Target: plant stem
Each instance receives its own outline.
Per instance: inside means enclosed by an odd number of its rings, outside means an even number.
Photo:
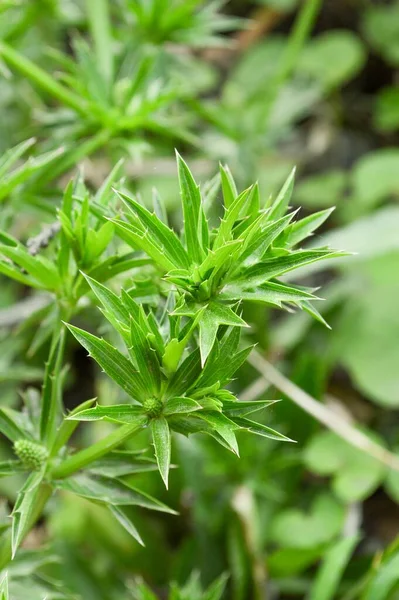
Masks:
[[[379,444],[375,442],[340,415],[329,408],[311,396],[288,379],[271,364],[258,352],[254,350],[249,357],[248,361],[262,376],[268,384],[271,384],[281,391],[297,405],[348,443],[353,446],[366,453],[395,471],[399,471],[399,457],[393,454]]]
[[[143,423],[140,424],[128,424],[118,428],[107,436],[91,446],[76,453],[68,458],[52,470],[50,474],[53,479],[61,479],[69,476],[88,465],[117,447],[143,427]]]
[[[299,55],[311,31],[316,18],[322,4],[322,0],[304,0],[303,5],[295,21],[292,32],[290,35],[277,72],[270,86],[270,91],[266,99],[264,116],[266,121],[268,120],[280,90],[294,69]]]

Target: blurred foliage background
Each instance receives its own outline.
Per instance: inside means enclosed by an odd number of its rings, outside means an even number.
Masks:
[[[224,3],[193,0],[4,0],[0,2],[0,153],[30,138],[13,166],[4,159],[0,166],[0,226],[25,241],[53,221],[64,184],[80,167],[90,188],[97,189],[114,164],[123,157],[127,186],[147,201],[155,186],[166,201],[172,220],[180,220],[173,147],[183,154],[204,186],[216,174],[218,161],[228,164],[241,188],[258,179],[263,196],[275,193],[295,164],[298,172],[293,204],[305,215],[335,205],[336,209],[315,241],[353,252],[352,256],[303,269],[301,282],[323,288],[320,310],[332,329],[326,329],[306,314],[282,313],[252,305],[244,308],[257,349],[293,382],[393,452],[399,450],[399,78],[399,2],[392,0],[232,0]],[[294,447],[252,437],[240,439],[241,459],[231,456],[209,440],[175,438],[175,468],[168,494],[153,473],[138,474],[141,485],[179,510],[181,516],[139,514],[139,523],[147,547],[141,548],[100,509],[64,494],[27,539],[25,557],[9,569],[15,574],[12,599],[25,597],[17,582],[30,576],[32,599],[72,597],[94,600],[166,598],[171,581],[177,582],[170,593],[172,599],[222,598],[224,579],[205,591],[214,579],[228,573],[225,599],[377,600],[399,598],[399,473],[340,439],[286,398],[272,410],[271,424],[298,442]],[[0,404],[17,407],[21,388],[40,384],[46,352],[29,327],[29,315],[42,299],[2,277],[0,293]],[[94,395],[111,398],[116,392],[80,349],[69,339],[69,408]],[[281,396],[250,363],[242,368],[234,386],[243,399]],[[3,509],[14,500],[18,480],[0,480]],[[93,314],[82,314],[88,328],[97,321]],[[10,456],[10,448],[0,439],[1,457]],[[48,549],[38,559],[31,550],[39,546]],[[56,586],[61,574],[69,589]],[[106,426],[95,429],[100,437]]]

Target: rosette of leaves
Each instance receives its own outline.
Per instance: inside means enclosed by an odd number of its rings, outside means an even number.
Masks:
[[[223,0],[204,2],[200,0],[126,0],[125,4],[133,19],[132,25],[135,36],[142,42],[157,45],[162,45],[168,42],[182,44],[193,47],[201,47],[226,45],[229,39],[219,34],[233,30],[242,24],[242,19],[221,14],[219,9],[225,4]]]
[[[292,441],[265,425],[247,418],[250,414],[269,406],[275,401],[261,401],[241,402],[229,391],[224,388],[247,357],[251,348],[239,349],[240,328],[235,327],[225,328],[216,339],[203,367],[199,349],[190,347],[194,331],[201,314],[188,318],[173,314],[173,293],[169,297],[165,309],[158,320],[151,310],[146,313],[143,306],[137,304],[123,288],[119,297],[101,284],[88,278],[91,287],[101,304],[103,314],[121,336],[127,348],[127,354],[123,354],[108,342],[74,326],[68,325],[71,332],[101,367],[122,389],[131,398],[129,403],[107,406],[99,405],[75,412],[68,419],[83,421],[103,420],[134,428],[150,427],[159,471],[167,487],[171,452],[171,430],[184,434],[203,433],[211,436],[224,447],[238,455],[237,431],[241,430],[278,440]]]
[[[131,33],[120,40],[115,37],[111,25],[108,2],[86,3],[91,41],[75,36],[73,43],[73,56],[52,49],[51,54],[57,66],[57,77],[40,67],[4,40],[0,41],[0,57],[46,96],[56,101],[57,107],[38,112],[37,117],[41,122],[41,132],[44,127],[51,130],[52,145],[62,140],[65,150],[64,156],[51,168],[41,173],[40,183],[53,180],[85,157],[104,147],[117,146],[139,153],[146,147],[148,133],[154,133],[162,139],[182,139],[191,142],[196,138],[188,131],[188,120],[181,102],[191,91],[169,73],[166,79],[158,76],[155,67],[156,53],[132,48]]]
[[[117,192],[128,209],[123,218],[112,219],[118,234],[133,247],[144,251],[164,274],[164,279],[178,292],[178,302],[173,314],[198,318],[201,359],[203,364],[211,351],[220,325],[242,327],[246,325],[237,312],[237,307],[241,301],[254,301],[281,308],[300,307],[325,324],[323,318],[310,302],[317,299],[312,289],[282,283],[280,277],[298,268],[323,259],[335,257],[343,254],[326,248],[302,249],[301,245],[330,215],[331,209],[318,212],[298,221],[294,220],[295,212],[287,212],[293,187],[294,173],[290,175],[275,200],[262,201],[257,183],[239,194],[228,168],[221,167],[220,172],[224,206],[224,215],[218,227],[210,228],[200,191],[185,161],[177,154],[178,170],[184,222],[183,230],[179,236],[156,214],[151,212],[129,194]]]
[[[120,177],[122,163],[119,161],[97,192],[92,197],[79,176],[67,186],[62,203],[57,213],[58,219],[50,225],[45,226],[38,236],[31,238],[25,245],[10,234],[0,230],[0,273],[24,285],[39,291],[48,293],[48,301],[45,307],[41,304],[36,316],[40,319],[40,324],[31,344],[30,354],[34,353],[55,330],[59,332],[61,319],[68,319],[76,312],[79,299],[90,289],[81,273],[82,269],[100,281],[106,281],[125,271],[144,267],[150,260],[139,252],[120,253],[112,243],[114,236],[114,228],[113,224],[96,215],[90,208],[93,203],[99,211],[104,206],[110,207],[110,195],[111,187]],[[24,327],[29,329],[35,320],[35,315],[31,315]]]
[[[176,583],[172,583],[168,597],[169,600],[221,600],[226,587],[227,577],[224,573],[205,590],[202,588],[199,573],[194,572],[185,584],[180,586]],[[157,600],[157,596],[152,591],[144,582],[138,581],[133,588],[133,600]]]

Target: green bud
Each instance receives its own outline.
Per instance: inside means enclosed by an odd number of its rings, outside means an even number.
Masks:
[[[39,470],[48,458],[48,449],[41,445],[26,439],[19,439],[14,444],[14,451],[25,467],[34,471]]]
[[[162,401],[156,398],[149,398],[144,401],[143,405],[144,411],[148,416],[152,418],[156,418],[160,416],[162,412],[163,406],[163,405]]]

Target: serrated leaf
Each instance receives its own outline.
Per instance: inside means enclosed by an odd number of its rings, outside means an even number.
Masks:
[[[275,220],[283,216],[286,211],[290,201],[292,194],[294,185],[295,173],[295,167],[286,180],[281,189],[274,202],[272,203],[270,212],[268,215],[268,220]]]
[[[290,247],[294,246],[308,237],[326,221],[334,210],[334,207],[324,210],[312,214],[290,225],[285,241],[286,246]]]
[[[168,383],[167,391],[170,396],[181,396],[186,392],[192,383],[196,381],[201,371],[200,353],[198,348],[195,351],[188,355],[179,367]]]
[[[94,408],[88,408],[71,413],[67,418],[67,420],[85,421],[92,421],[103,420],[111,422],[124,423],[146,423],[147,418],[143,413],[143,408],[138,405],[124,404],[118,405],[102,406],[97,404]]]
[[[85,473],[81,473],[62,480],[58,480],[54,481],[54,486],[59,489],[71,492],[90,500],[117,506],[127,506],[134,505],[167,513],[176,514],[173,510],[154,498],[129,484],[117,478],[110,478],[99,476],[89,475]]]
[[[233,178],[229,168],[225,165],[220,165],[220,175],[222,187],[223,199],[225,207],[228,208],[231,206],[238,195],[237,189]]]
[[[53,444],[52,454],[56,455],[61,448],[66,444],[74,432],[79,422],[72,419],[73,415],[85,410],[91,407],[94,402],[95,402],[96,398],[85,401],[69,413],[67,417],[66,416],[58,429],[54,445]]]
[[[0,253],[2,254],[14,262],[27,272],[30,276],[34,278],[39,285],[44,289],[55,290],[59,286],[60,282],[59,276],[56,268],[50,261],[40,256],[31,256],[27,251],[20,247],[14,248],[3,245],[0,248]]]
[[[12,541],[12,558],[14,558],[17,550],[22,541],[27,529],[29,522],[36,507],[36,502],[39,491],[39,487],[43,479],[44,473],[44,469],[41,471],[33,473],[27,478],[25,483],[19,492],[16,500],[12,514],[12,531],[11,535]]]
[[[237,281],[245,281],[249,287],[260,285],[273,278],[298,268],[326,258],[333,258],[342,254],[328,250],[310,250],[308,251],[299,251],[283,256],[267,259],[246,269],[241,272],[240,276],[235,279]]]
[[[139,401],[143,401],[146,397],[146,390],[143,382],[139,374],[129,360],[108,342],[74,326],[66,324],[68,328],[74,336],[103,369],[108,376],[112,379],[131,397]]]
[[[104,314],[110,322],[124,338],[126,334],[130,332],[130,315],[128,309],[119,297],[106,287],[85,274],[84,276],[90,287],[104,308]]]
[[[115,226],[116,232],[121,239],[134,248],[142,249],[146,254],[152,258],[154,262],[166,271],[169,271],[175,268],[174,264],[152,240],[148,236],[145,232],[123,221],[112,219],[112,222]]]
[[[267,408],[280,401],[281,400],[274,400],[242,401],[239,400],[235,401],[230,401],[222,400],[223,404],[223,413],[229,417],[244,416],[258,411]]]
[[[146,387],[147,391],[147,395],[156,394],[159,388],[161,381],[161,376],[160,367],[156,353],[150,346],[148,338],[148,331],[144,331],[144,325],[148,330],[148,324],[143,311],[140,307],[140,323],[131,318],[131,344],[130,353],[133,357]]]
[[[214,344],[219,326],[223,324],[224,325],[243,327],[248,327],[248,325],[229,307],[218,302],[210,302],[202,313],[199,322],[199,326],[200,332],[199,341],[201,356],[201,362],[204,364]]]
[[[267,426],[260,423],[255,422],[245,418],[239,417],[231,417],[231,420],[241,429],[243,429],[251,433],[272,439],[279,441],[293,442],[295,441],[289,438]]]
[[[168,400],[165,404],[163,413],[166,415],[170,415],[182,413],[188,413],[196,411],[202,408],[200,404],[195,400],[191,398],[183,397],[175,397]]]
[[[241,283],[227,285],[221,292],[219,296],[221,300],[234,301],[243,300],[263,302],[279,306],[284,302],[288,302],[301,303],[301,307],[305,307],[304,301],[319,299],[311,293],[303,289],[276,283],[270,282],[254,287],[247,286],[246,281]]]
[[[227,209],[223,218],[219,225],[218,231],[213,243],[212,249],[215,251],[227,242],[231,240],[233,227],[239,216],[251,193],[252,188],[248,188],[241,193]]]
[[[159,219],[154,213],[150,213],[145,207],[141,205],[128,195],[122,192],[117,192],[119,196],[124,202],[137,216],[141,223],[151,234],[154,238],[154,243],[158,243],[163,252],[167,255],[170,261],[174,263],[177,268],[188,268],[190,265],[190,260],[186,251],[180,241],[172,230]]]
[[[161,417],[151,420],[152,437],[158,468],[167,489],[168,487],[168,477],[170,465],[171,449],[171,439],[169,427],[166,418]]]
[[[207,422],[212,428],[226,443],[231,451],[233,451],[238,457],[239,453],[238,446],[234,431],[237,427],[236,424],[221,413],[217,412],[212,412],[202,411],[195,416]]]
[[[156,459],[127,452],[111,452],[100,459],[90,464],[86,470],[93,474],[113,478],[118,477],[118,478],[137,473],[141,473],[159,470],[155,460]]]
[[[199,264],[203,261],[204,255],[201,244],[202,240],[197,239],[200,229],[199,225],[202,214],[201,209],[201,197],[199,189],[187,165],[180,155],[176,152],[181,199],[182,199],[185,239],[190,260]]]

